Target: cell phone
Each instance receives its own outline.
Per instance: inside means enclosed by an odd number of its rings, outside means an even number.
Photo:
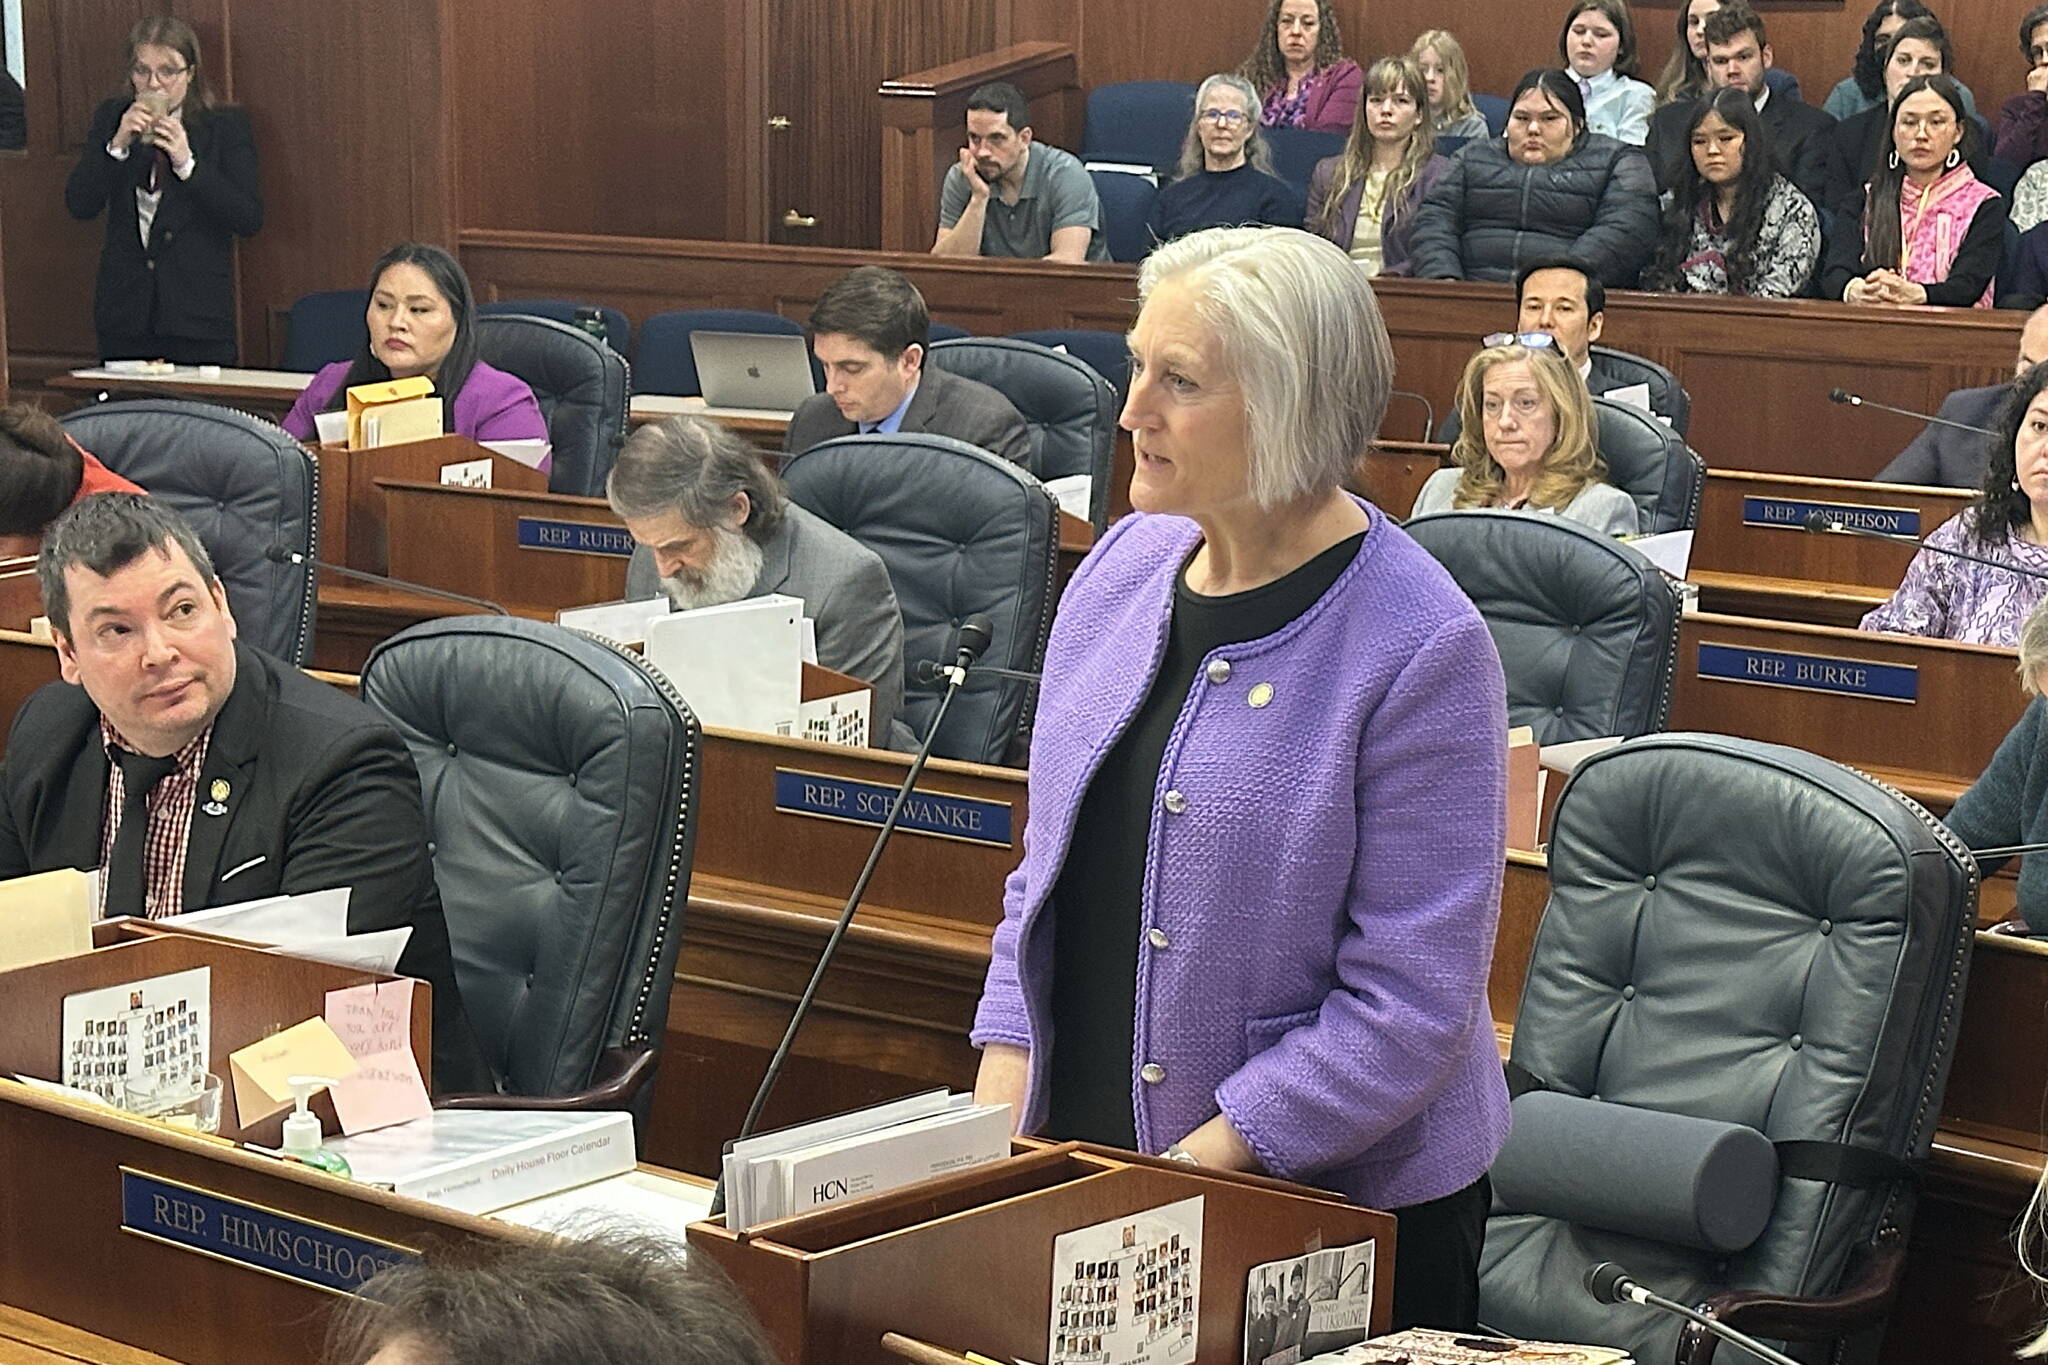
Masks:
[[[151,89],[143,91],[136,96],[136,102],[141,105],[154,117],[162,117],[169,113],[169,102],[167,93],[160,90]]]

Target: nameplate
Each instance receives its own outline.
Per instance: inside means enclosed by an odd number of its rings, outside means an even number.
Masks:
[[[1915,508],[1749,496],[1744,496],[1742,508],[1742,523],[1747,526],[1768,527],[1804,531],[1810,515],[1823,510],[1844,526],[1877,533],[1918,538],[1921,534],[1921,513]]]
[[[124,1167],[122,1169],[122,1230],[267,1274],[338,1293],[353,1293],[368,1278],[391,1266],[416,1259],[410,1250]]]
[[[1914,666],[1702,642],[1698,648],[1697,672],[1700,677],[1740,683],[1855,696],[1912,704],[1917,702],[1918,669]]]
[[[517,543],[521,548],[565,553],[619,557],[630,557],[636,547],[630,533],[618,526],[527,517],[519,517],[517,521]]]
[[[897,787],[779,768],[775,772],[775,807],[780,812],[876,825],[884,823]],[[908,832],[1008,848],[1012,846],[1012,804],[918,790],[909,795],[897,827]]]

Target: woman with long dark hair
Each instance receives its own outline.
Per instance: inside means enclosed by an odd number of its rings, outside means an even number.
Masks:
[[[1922,75],[1947,74],[1952,68],[1953,52],[1948,35],[1937,18],[1928,15],[1907,19],[1893,28],[1881,51],[1879,68],[1883,101],[1827,129],[1827,172],[1821,207],[1850,222],[1862,213],[1866,189],[1873,175],[1884,167],[1892,147],[1890,103],[1909,80]]]
[[[330,364],[316,373],[283,422],[286,431],[304,441],[315,437],[317,413],[344,408],[347,390],[358,385],[423,375],[429,377],[443,402],[443,430],[482,440],[546,440],[546,424],[531,389],[519,378],[486,364],[478,355],[476,310],[471,285],[459,263],[446,250],[427,244],[406,241],[387,251],[373,267],[363,343],[355,360]]]
[[[1347,133],[1355,120],[1362,80],[1360,64],[1344,55],[1340,27],[1329,0],[1273,0],[1257,44],[1239,70],[1261,96],[1261,124],[1339,133]]]
[[[1690,153],[1667,210],[1657,257],[1645,275],[1645,287],[1665,291],[1784,298],[1799,294],[1812,276],[1822,247],[1819,217],[1810,200],[1773,168],[1768,132],[1746,90],[1724,89],[1696,108],[1685,129]]]
[[[1435,153],[1429,123],[1427,87],[1418,62],[1411,56],[1379,58],[1366,73],[1364,106],[1341,155],[1320,160],[1312,173],[1308,193],[1307,228],[1344,249],[1370,276],[1407,274],[1410,254],[1409,232],[1416,208],[1450,163]]]
[[[1900,26],[1913,19],[1936,17],[1921,0],[1877,0],[1863,25],[1852,73],[1833,88],[1822,108],[1840,122],[1890,102],[1883,70],[1890,43]],[[1967,86],[1957,82],[1970,113],[1975,116],[1974,98]]]
[[[1822,281],[1822,296],[1876,306],[1938,305],[1988,308],[2002,256],[2006,210],[2004,198],[1974,175],[1970,163],[1980,150],[1976,122],[1967,115],[1955,82],[1945,75],[1925,75],[1907,81],[1890,105],[1891,150],[1868,184],[1861,233],[1840,232]]]
[[[238,354],[233,271],[233,240],[255,234],[264,223],[256,153],[248,119],[241,111],[214,102],[195,31],[182,19],[154,15],[133,26],[124,52],[122,93],[99,104],[64,192],[67,211],[81,222],[105,214],[105,237],[95,285],[94,322],[102,359],[160,359],[182,364],[234,364]]]

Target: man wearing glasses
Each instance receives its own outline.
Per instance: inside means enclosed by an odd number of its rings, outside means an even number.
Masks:
[[[977,88],[969,97],[966,114],[967,142],[942,184],[940,222],[932,254],[1105,262],[1110,259],[1102,232],[1102,213],[1092,179],[1075,156],[1033,139],[1027,100],[1014,85],[997,81]]]
[[[79,221],[106,215],[105,239],[96,282],[94,318],[102,359],[168,360],[180,364],[233,364],[237,356],[232,263],[233,240],[259,231],[264,217],[249,120],[239,110],[213,105],[194,32],[183,20],[159,16],[140,21],[129,34],[127,71],[132,97],[108,99],[99,106],[65,191],[66,208]]]

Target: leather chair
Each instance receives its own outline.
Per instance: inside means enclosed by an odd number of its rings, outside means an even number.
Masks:
[[[1131,263],[1142,261],[1149,253],[1154,243],[1147,223],[1158,193],[1156,184],[1146,176],[1122,171],[1094,170],[1089,173],[1095,186],[1102,212],[1105,244],[1113,261]]]
[[[1967,850],[1922,808],[1862,774],[1798,750],[1720,735],[1661,734],[1621,745],[1584,762],[1563,791],[1549,848],[1550,898],[1534,946],[1514,1033],[1510,1071],[1516,1085],[1552,1096],[1595,1097],[1611,1113],[1684,1116],[1756,1132],[1775,1147],[1779,1177],[1764,1184],[1747,1245],[1714,1244],[1707,1250],[1610,1224],[1629,1224],[1625,1210],[1610,1205],[1679,1191],[1626,1188],[1631,1172],[1658,1155],[1596,1143],[1600,1180],[1623,1197],[1598,1212],[1574,1210],[1538,1178],[1515,1191],[1514,1205],[1560,1204],[1546,1214],[1511,1205],[1497,1194],[1481,1266],[1480,1320],[1514,1336],[1601,1343],[1630,1351],[1644,1365],[1700,1365],[1714,1358],[1712,1339],[1664,1314],[1596,1303],[1580,1286],[1586,1268],[1605,1260],[1627,1266],[1633,1278],[1655,1291],[1769,1342],[1832,1342],[1793,1348],[1799,1359],[1875,1359],[1864,1331],[1880,1327],[1902,1262],[1914,1206],[1912,1168],[1929,1156],[1959,1018],[1979,883]],[[1494,1170],[1519,1166],[1534,1131],[1519,1122]]]
[[[1650,410],[1667,422],[1672,431],[1682,438],[1689,432],[1690,396],[1672,371],[1641,356],[1594,343],[1588,347],[1589,357],[1597,358],[1601,369],[1622,378],[1625,384],[1643,383],[1648,387]]]
[[[1056,593],[1057,504],[1033,475],[982,449],[951,438],[920,434],[849,436],[826,441],[787,461],[780,471],[793,501],[873,550],[887,566],[904,620],[906,675],[902,718],[921,739],[937,707],[941,685],[915,682],[918,661],[946,659],[959,623],[977,613],[990,617],[994,640],[982,657],[984,665],[1034,672],[1041,667]],[[932,752],[942,756],[988,763],[1021,762],[1036,701],[1036,685],[982,675],[955,696]]]
[[[571,300],[529,299],[514,299],[478,303],[479,316],[522,315],[540,317],[572,326],[578,326],[578,310],[595,307],[602,320],[606,343],[623,356],[630,354],[631,326],[624,313],[616,308],[581,303]]]
[[[1176,81],[1135,81],[1102,85],[1090,91],[1086,98],[1084,130],[1080,155],[1084,161],[1135,164],[1156,168],[1171,165],[1178,160],[1184,136],[1194,114],[1195,85]]]
[[[215,564],[243,640],[281,660],[303,667],[311,658],[315,619],[315,575],[309,566],[274,562],[267,557],[273,546],[311,558],[318,555],[319,466],[307,449],[277,426],[248,414],[212,405],[171,399],[142,399],[80,408],[59,419],[68,434],[109,467],[176,509],[189,522]]]
[[[668,311],[648,317],[639,328],[634,360],[637,393],[689,396],[701,395],[701,388],[689,335],[697,331],[758,333],[776,335],[802,335],[802,327],[782,315],[755,310],[714,308]]]
[[[311,373],[330,363],[353,360],[366,341],[368,290],[352,289],[309,293],[295,300],[287,313],[285,339],[279,368],[287,371]]]
[[[521,379],[533,390],[545,420],[553,450],[549,486],[554,493],[599,497],[625,437],[630,386],[627,362],[616,352],[577,327],[526,315],[498,315],[479,318],[479,353],[484,361]]]
[[[700,756],[698,723],[671,685],[636,655],[590,635],[520,618],[473,615],[438,619],[410,628],[375,648],[362,673],[362,696],[400,731],[420,770],[429,834],[457,975],[470,1019],[504,1095],[443,1099],[444,1105],[505,1107],[521,1096],[553,1108],[644,1108],[663,1041],[691,865]]]
[[[1706,464],[1673,429],[1636,408],[1605,398],[1595,398],[1596,446],[1607,467],[1607,481],[1629,493],[1637,505],[1641,529],[1645,534],[1697,528]]]
[[[1543,745],[1606,736],[1631,736],[1661,730],[1668,716],[1676,661],[1680,607],[1676,588],[1639,552],[1577,523],[1554,516],[1456,510],[1415,518],[1403,528],[1444,565],[1486,619],[1506,675],[1510,725],[1530,725]]]
[[[1094,329],[1071,328],[1022,331],[1009,334],[1011,339],[1028,342],[1051,349],[1062,349],[1081,360],[1109,383],[1120,401],[1127,389],[1129,357],[1128,345],[1124,334]]]
[[[1029,469],[1042,481],[1085,473],[1091,477],[1090,521],[1099,535],[1106,528],[1113,452],[1120,403],[1110,382],[1080,358],[1019,339],[977,337],[941,343],[930,348],[929,362],[950,373],[976,380],[1000,391],[1017,408],[1032,429],[1034,454]]]
[[[962,338],[974,335],[967,329],[954,324],[937,321],[931,321],[928,326],[926,347],[939,342]]]
[[[1275,176],[1290,186],[1304,200],[1316,164],[1323,159],[1340,155],[1347,139],[1345,135],[1284,126],[1260,129],[1272,153]]]

